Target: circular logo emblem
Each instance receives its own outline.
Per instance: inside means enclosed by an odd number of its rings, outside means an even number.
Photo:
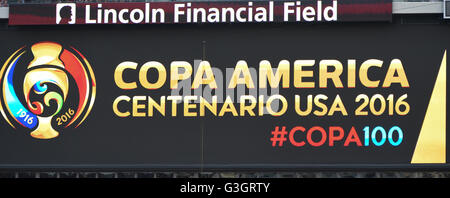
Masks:
[[[0,112],[7,122],[15,129],[21,127],[31,131],[30,135],[35,138],[42,139],[49,139],[57,137],[60,131],[66,128],[71,127],[76,128],[84,121],[90,112],[94,103],[96,91],[96,87],[95,78],[91,67],[89,63],[86,59],[79,51],[72,47],[64,48],[61,44],[53,42],[40,42],[32,45],[23,47],[19,49],[10,56],[4,64],[0,71],[0,87],[1,91],[0,108]]]

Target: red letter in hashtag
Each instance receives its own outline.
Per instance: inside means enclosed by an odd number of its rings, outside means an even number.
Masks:
[[[343,139],[344,137],[344,131],[342,127],[336,126],[330,126],[329,129],[329,146],[334,146],[334,141],[338,141]],[[337,131],[339,135],[337,136],[335,136],[335,131]]]
[[[293,146],[300,147],[305,145],[305,142],[304,141],[298,142],[294,139],[295,132],[299,131],[304,132],[305,130],[305,128],[301,126],[296,126],[298,127],[295,127],[290,131],[289,138],[290,141]]]
[[[327,136],[326,132],[322,127],[318,126],[313,126],[315,127],[310,128],[307,133],[307,140],[311,146],[318,147],[324,144],[327,138]],[[322,137],[320,141],[318,142],[314,142],[312,139],[312,134],[314,131],[318,131],[320,132]]]
[[[284,141],[285,141],[288,139],[284,136],[287,135],[286,127],[284,126],[283,126],[281,131],[279,131],[279,127],[277,126],[276,126],[274,131],[271,132],[273,136],[270,140],[272,141],[272,146],[275,147],[276,147],[277,142],[279,143],[278,146],[281,147],[283,146]]]
[[[356,131],[354,127],[352,127],[344,144],[344,146],[348,146],[350,142],[354,142],[358,145],[356,146],[362,146],[362,144]]]

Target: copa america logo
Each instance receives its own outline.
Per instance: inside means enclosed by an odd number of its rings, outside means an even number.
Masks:
[[[4,64],[0,71],[0,89],[1,87],[0,111],[5,120],[15,129],[21,127],[31,131],[30,135],[35,138],[42,139],[49,139],[57,137],[60,131],[69,127],[78,127],[86,118],[90,112],[94,103],[96,92],[96,84],[94,74],[90,65],[86,59],[79,51],[72,47],[64,48],[61,44],[53,42],[40,42],[34,44],[29,47],[25,46],[19,49],[10,56]]]

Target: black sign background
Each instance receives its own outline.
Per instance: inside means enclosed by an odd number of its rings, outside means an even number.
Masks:
[[[329,166],[333,167],[383,165],[394,165],[409,166],[444,51],[450,47],[450,27],[441,25],[399,25],[379,23],[367,24],[351,24],[279,25],[174,25],[85,27],[81,26],[60,28],[51,27],[3,28],[0,32],[0,58],[2,65],[12,53],[22,46],[41,41],[53,41],[72,46],[84,54],[93,67],[97,82],[97,95],[92,112],[79,128],[62,131],[58,138],[47,140],[33,139],[26,130],[14,130],[2,118],[0,122],[0,167],[104,167],[189,168],[272,168]],[[383,67],[370,74],[370,78],[382,80],[390,62],[394,57],[402,60],[411,88],[402,88],[397,84],[389,88],[365,88],[357,82],[356,88],[298,89],[293,88],[292,79],[290,89],[281,89],[280,93],[286,97],[290,106],[287,113],[280,117],[231,117],[174,117],[118,118],[112,111],[113,100],[121,95],[147,95],[155,98],[171,94],[167,84],[161,89],[151,91],[140,88],[130,91],[121,90],[115,85],[113,76],[116,66],[123,61],[134,61],[141,65],[148,61],[158,61],[164,64],[169,72],[170,62],[178,60],[192,62],[203,57],[202,41],[206,41],[206,58],[214,68],[234,67],[238,60],[246,60],[250,67],[258,68],[258,62],[264,59],[271,61],[273,67],[282,59],[289,60],[292,68],[293,61],[299,59],[312,59],[318,61],[324,59],[338,59],[344,64],[344,75],[347,59],[357,59],[357,67],[367,59],[379,59],[384,61]],[[340,141],[333,147],[294,147],[288,144],[281,148],[273,147],[269,139],[275,126],[285,126],[289,129],[299,125],[308,128],[312,126],[342,126],[346,132],[354,125],[361,139],[363,126],[382,126],[386,128],[396,125],[403,129],[404,137],[402,144],[397,147],[387,145],[380,147],[357,147],[353,144],[345,148]],[[392,93],[397,97],[407,93],[411,110],[407,116],[352,116],[356,105],[353,99],[360,93],[371,95],[379,93],[385,96]],[[350,116],[342,116],[338,113],[333,116],[318,117],[314,116],[304,117],[297,116],[294,110],[294,94],[326,94],[329,98],[327,104],[331,104],[336,94],[340,94]],[[138,80],[138,72],[125,78]],[[178,115],[182,114],[182,109],[178,107]]]

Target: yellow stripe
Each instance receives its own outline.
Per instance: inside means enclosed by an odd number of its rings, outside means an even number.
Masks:
[[[415,164],[420,163],[446,163],[446,52],[445,50],[439,71],[428,106],[415,150],[412,158],[411,163]]]

